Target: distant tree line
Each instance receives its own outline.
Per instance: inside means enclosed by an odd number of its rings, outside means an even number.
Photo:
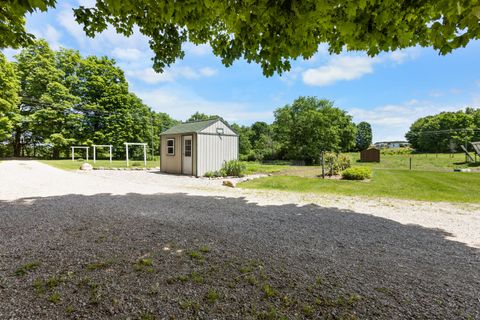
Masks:
[[[116,157],[124,157],[123,142],[146,142],[158,154],[160,133],[178,122],[165,113],[154,112],[130,91],[123,72],[111,58],[94,56],[82,57],[78,51],[66,49],[52,50],[46,41],[38,40],[21,51],[11,63],[0,52],[0,143],[0,156],[31,156],[55,158],[68,157],[71,145],[113,144]],[[371,126],[367,123],[354,124],[350,115],[335,106],[332,101],[310,97],[300,97],[292,103],[279,108],[274,113],[274,123],[256,122],[249,126],[232,124],[233,129],[240,135],[240,157],[244,160],[302,160],[308,163],[318,162],[322,151],[343,152],[367,148],[371,143]],[[187,121],[208,120],[219,116],[203,114],[197,111]]]
[[[459,145],[467,144],[469,148],[469,142],[476,141],[480,141],[480,109],[466,108],[465,112],[462,110],[454,112],[443,112],[436,115],[428,116],[420,118],[413,123],[406,135],[407,140],[416,151],[423,152],[449,152],[460,151]]]

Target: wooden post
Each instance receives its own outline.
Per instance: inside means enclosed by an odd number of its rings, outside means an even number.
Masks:
[[[128,148],[128,144],[126,144],[126,165],[128,168],[129,164],[129,157]]]
[[[147,167],[147,155],[146,148],[146,144],[143,145],[144,153],[144,166]]]
[[[410,157],[409,160],[409,169],[412,170],[412,157]]]
[[[110,157],[110,165],[112,162],[112,146],[109,146],[110,153],[109,151]]]
[[[324,157],[324,153],[322,150],[322,178],[325,179],[325,162]]]
[[[74,162],[74,147],[71,147],[72,157],[72,162]]]
[[[96,147],[94,144],[93,149],[93,162],[95,165],[96,161]]]
[[[89,149],[87,146],[86,151],[86,160],[88,163],[89,157]]]

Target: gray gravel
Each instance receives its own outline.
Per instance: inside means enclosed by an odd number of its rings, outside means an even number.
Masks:
[[[0,319],[62,319],[66,318],[85,319],[113,318],[118,319],[179,319],[192,318],[223,319],[286,318],[377,319],[480,319],[480,253],[478,249],[445,238],[450,235],[443,231],[400,223],[379,217],[349,211],[310,205],[299,207],[293,204],[260,206],[240,198],[186,195],[181,193],[146,195],[132,193],[121,195],[104,194],[87,195],[59,195],[0,202]]]

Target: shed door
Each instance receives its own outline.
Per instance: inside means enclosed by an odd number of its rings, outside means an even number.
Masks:
[[[182,151],[182,173],[188,175],[192,175],[192,136],[183,136]]]

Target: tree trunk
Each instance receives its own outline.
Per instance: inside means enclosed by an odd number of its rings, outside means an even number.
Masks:
[[[13,143],[14,154],[12,155],[15,157],[20,157],[21,155],[22,146],[21,143],[21,130],[19,129],[17,129],[15,133],[15,137]]]
[[[55,159],[59,159],[60,155],[60,150],[59,148],[55,148],[54,146],[53,151],[52,158]]]

